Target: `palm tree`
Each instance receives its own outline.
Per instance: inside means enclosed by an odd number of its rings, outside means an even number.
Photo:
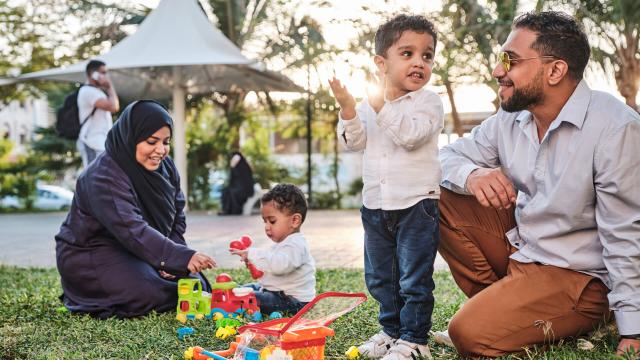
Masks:
[[[217,19],[220,30],[246,54],[251,58],[258,59],[267,63],[277,60],[279,67],[286,70],[301,69],[309,63],[313,68],[335,50],[326,44],[319,24],[309,16],[298,16],[296,12],[301,2],[297,1],[269,0],[209,0],[209,5],[213,14]],[[234,92],[214,95],[213,101],[222,108],[233,130],[231,135],[236,137],[233,143],[237,148],[239,142],[238,129],[244,121],[243,101],[247,95],[246,91],[239,89]],[[273,104],[267,92],[262,97],[272,109]],[[298,31],[303,28],[306,32]]]

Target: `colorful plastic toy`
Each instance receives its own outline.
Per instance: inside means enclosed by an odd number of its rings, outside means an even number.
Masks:
[[[218,276],[215,283],[212,285],[211,304],[211,314],[219,313],[228,318],[240,316],[244,316],[255,321],[259,321],[262,317],[253,289],[244,287],[237,287],[236,283],[230,280],[232,278],[228,275],[223,273],[224,277]]]
[[[359,293],[354,294],[331,292],[322,294],[316,297],[294,316],[290,318],[273,319],[263,323],[246,325],[238,329],[240,335],[236,338],[239,342],[234,359],[243,358],[240,352],[243,346],[258,350],[260,350],[260,359],[279,360],[284,359],[281,352],[295,360],[323,360],[326,337],[334,335],[334,331],[328,326],[339,317],[353,309],[366,300],[366,295]]]
[[[180,279],[178,282],[178,302],[176,319],[183,323],[185,323],[187,319],[199,319],[210,313],[211,305],[211,294],[202,291],[202,285],[199,279]]]
[[[358,348],[355,346],[351,346],[345,353],[346,357],[350,360],[357,359],[360,355]]]
[[[217,329],[215,334],[216,338],[224,340],[236,334],[237,332],[235,328],[231,326],[227,326],[225,327],[221,327]]]
[[[278,349],[265,356],[265,360],[293,360],[293,358],[291,355],[287,355],[287,354],[284,350]]]
[[[261,359],[259,351],[240,345],[236,342],[232,342],[230,347],[228,350],[220,351],[209,351],[197,346],[188,348],[184,353],[185,360],[228,360],[228,357],[233,355],[239,350],[242,354],[242,359],[247,360],[259,360]]]
[[[253,289],[249,288],[237,287],[237,283],[233,282],[230,276],[223,273],[216,278],[216,282],[212,286],[212,294],[202,291],[202,285],[199,279],[180,279],[178,283],[178,302],[176,319],[184,323],[189,319],[213,318],[217,320],[224,318],[228,318],[244,316],[254,321],[260,321],[262,318]]]
[[[219,360],[229,360],[225,357],[215,353],[196,346],[197,347],[191,347],[187,349],[184,353],[185,360],[212,360],[210,359]]]
[[[236,328],[242,325],[242,323],[240,320],[232,318],[223,318],[216,320],[216,329],[227,327],[231,327]]]
[[[269,319],[277,319],[282,318],[282,313],[278,312],[279,311],[275,311],[273,312],[269,315]]]
[[[245,235],[238,240],[231,241],[230,245],[230,249],[245,250],[249,248],[252,244],[252,241],[250,237]],[[248,261],[246,261],[246,266],[249,270],[253,279],[258,279],[264,275],[264,273],[256,268],[255,265]]]
[[[187,335],[191,335],[195,333],[195,331],[193,328],[189,327],[182,327],[177,330],[177,333],[179,340],[184,340],[184,337]]]

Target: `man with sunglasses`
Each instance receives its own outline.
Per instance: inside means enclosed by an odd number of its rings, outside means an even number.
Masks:
[[[640,350],[640,115],[609,94],[591,90],[582,78],[590,53],[587,35],[573,18],[561,12],[525,13],[514,20],[512,31],[503,46],[493,73],[500,86],[501,110],[473,130],[471,135],[441,150],[444,188],[441,195],[441,241],[439,250],[449,265],[457,284],[470,298],[450,322],[448,330],[453,343],[462,355],[495,357],[585,334],[609,320],[612,309],[621,336],[617,353]]]

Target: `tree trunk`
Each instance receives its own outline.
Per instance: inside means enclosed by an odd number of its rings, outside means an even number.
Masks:
[[[451,114],[454,128],[454,132],[458,134],[459,138],[463,136],[463,130],[462,125],[457,109],[455,102],[453,89],[451,82],[447,79],[443,80],[446,90],[447,90],[447,94],[451,104]]]
[[[637,53],[638,35],[629,30],[624,32],[626,47],[618,46],[615,53],[616,59],[611,61],[617,62],[619,66],[615,71],[615,78],[618,89],[620,93],[625,99],[626,104],[635,110],[640,112],[636,99],[640,85],[640,60],[636,59]]]

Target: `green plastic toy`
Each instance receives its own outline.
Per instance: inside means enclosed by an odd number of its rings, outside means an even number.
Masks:
[[[210,316],[211,310],[211,295],[202,291],[202,284],[199,279],[180,279],[178,282],[178,302],[176,319],[183,323],[185,323],[187,319],[200,319],[206,316]]]

